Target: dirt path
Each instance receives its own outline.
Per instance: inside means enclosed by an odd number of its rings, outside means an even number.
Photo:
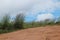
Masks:
[[[44,27],[32,28],[21,30],[15,32],[4,34],[0,34],[0,40],[60,40],[60,27],[58,26],[52,26],[54,27],[50,26],[51,27],[48,26],[46,27]]]

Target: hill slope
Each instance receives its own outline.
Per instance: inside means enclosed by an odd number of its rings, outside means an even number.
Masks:
[[[32,28],[21,30],[18,31],[5,34],[0,34],[0,40],[60,40],[60,27],[58,26],[45,26],[47,27],[42,27]]]

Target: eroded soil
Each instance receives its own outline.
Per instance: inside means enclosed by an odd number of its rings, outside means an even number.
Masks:
[[[21,30],[9,33],[1,34],[0,35],[0,40],[60,40],[60,26],[45,26],[47,27],[42,27],[32,28]]]

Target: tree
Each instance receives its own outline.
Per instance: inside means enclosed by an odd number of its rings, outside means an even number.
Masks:
[[[9,15],[5,15],[2,20],[2,27],[0,27],[4,30],[7,30],[9,26],[10,16]]]
[[[24,14],[20,13],[21,14],[16,15],[16,17],[14,21],[14,29],[22,29],[23,28],[24,18]]]

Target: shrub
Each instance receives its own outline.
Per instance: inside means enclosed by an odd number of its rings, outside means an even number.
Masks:
[[[2,22],[1,29],[6,30],[7,30],[9,26],[10,16],[6,15],[3,17],[1,24]]]
[[[18,14],[15,19],[14,22],[14,29],[23,29],[24,17],[25,16],[21,13],[22,14]]]

